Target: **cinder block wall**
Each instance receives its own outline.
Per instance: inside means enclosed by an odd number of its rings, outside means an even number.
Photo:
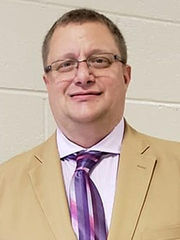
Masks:
[[[55,20],[66,11],[78,7],[87,7],[96,9],[106,14],[116,22],[124,34],[127,41],[129,57],[129,63],[132,67],[132,81],[128,92],[125,115],[129,123],[142,132],[162,138],[180,141],[180,0],[150,0],[138,0],[134,1],[128,0],[113,0],[109,1],[99,0],[30,0],[0,0],[0,95],[0,162],[5,161],[14,155],[26,150],[44,141],[55,130],[55,124],[49,109],[47,94],[45,87],[42,80],[41,46],[44,35]]]

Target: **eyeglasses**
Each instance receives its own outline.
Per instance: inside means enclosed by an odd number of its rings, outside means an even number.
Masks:
[[[114,53],[101,53],[99,54],[94,54],[83,60],[74,59],[70,59],[58,60],[49,65],[44,68],[45,73],[47,73],[52,72],[53,76],[54,77],[61,81],[67,81],[72,80],[75,76],[80,63],[85,62],[86,62],[87,66],[91,69],[94,74],[98,73],[96,72],[102,73],[103,69],[109,68],[114,62],[118,61],[124,64],[126,63],[117,55],[112,54]]]

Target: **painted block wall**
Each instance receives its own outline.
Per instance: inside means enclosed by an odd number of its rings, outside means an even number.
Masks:
[[[132,80],[127,95],[125,115],[128,122],[136,129],[150,135],[171,140],[180,141],[180,23],[180,0],[135,0],[137,1],[126,0],[97,1],[69,0],[0,0],[0,105],[0,162],[6,161],[14,155],[25,151],[42,142],[50,136],[54,131],[56,127],[48,103],[48,96],[42,78],[43,72],[41,58],[41,47],[44,36],[50,27],[58,17],[68,10],[80,7],[86,7],[95,9],[105,14],[117,23],[125,37],[127,42],[129,59],[128,63],[132,66]]]

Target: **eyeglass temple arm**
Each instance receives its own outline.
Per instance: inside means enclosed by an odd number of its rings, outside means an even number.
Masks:
[[[121,63],[126,64],[126,63],[123,59],[122,60],[120,56],[116,55],[114,55],[114,59],[121,62]]]

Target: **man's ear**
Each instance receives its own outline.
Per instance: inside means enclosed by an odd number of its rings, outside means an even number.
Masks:
[[[124,70],[123,68],[124,72],[123,75],[124,73],[124,82],[127,86],[127,88],[129,84],[131,79],[131,66],[129,65],[125,65],[123,66]]]
[[[48,79],[46,74],[44,72],[43,76],[43,80],[46,86],[48,83]]]

